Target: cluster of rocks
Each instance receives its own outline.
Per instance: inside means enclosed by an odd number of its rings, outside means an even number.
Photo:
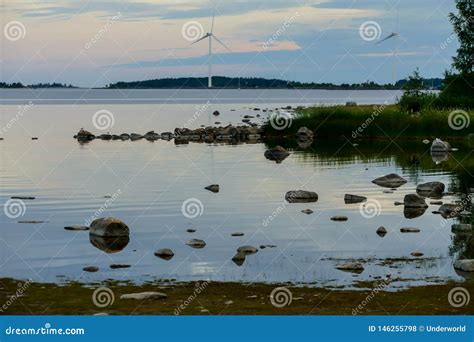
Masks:
[[[258,141],[262,139],[263,135],[263,128],[256,126],[237,126],[230,125],[223,127],[204,127],[195,129],[181,128],[177,128],[172,132],[157,133],[151,130],[145,134],[130,133],[112,134],[108,133],[99,135],[95,135],[86,130],[82,129],[73,137],[80,142],[89,142],[96,139],[105,140],[117,140],[126,141],[128,140],[135,141],[144,139],[149,141],[164,140],[168,141],[174,139],[176,143],[186,143],[190,141],[200,142],[229,141]]]

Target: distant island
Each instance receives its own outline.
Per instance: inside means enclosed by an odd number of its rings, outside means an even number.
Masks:
[[[402,89],[408,80],[405,79],[397,81],[396,84],[379,84],[372,81],[367,81],[363,83],[344,83],[340,84],[328,83],[309,83],[277,79],[253,78],[245,78],[247,77],[236,78],[221,76],[213,76],[213,88],[224,89],[254,89],[258,88],[265,89],[315,89],[338,90],[379,90],[383,89],[392,90]],[[119,82],[107,85],[106,87],[95,89],[197,89],[203,89],[207,88],[207,77],[184,77],[182,78],[167,78],[126,82]],[[30,85],[24,85],[21,83],[10,83],[0,82],[0,88],[79,88],[70,84],[69,85],[58,83],[42,83]],[[428,79],[423,79],[424,88],[437,90],[441,89],[443,82],[443,78],[430,78]]]

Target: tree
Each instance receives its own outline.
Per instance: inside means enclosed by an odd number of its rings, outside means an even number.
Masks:
[[[449,16],[450,22],[452,23],[455,34],[457,35],[460,46],[457,50],[457,56],[453,57],[453,65],[462,75],[469,74],[474,72],[474,9],[473,0],[456,0],[456,7],[458,11],[458,14],[450,13]]]
[[[404,84],[403,89],[407,95],[412,96],[420,96],[424,87],[423,83],[423,79],[420,74],[419,68],[417,67],[414,72],[410,75],[409,75],[406,83]]]

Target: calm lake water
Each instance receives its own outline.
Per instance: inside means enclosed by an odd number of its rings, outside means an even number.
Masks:
[[[456,203],[472,186],[472,151],[462,146],[443,163],[437,164],[430,158],[429,147],[418,140],[405,143],[385,141],[354,146],[346,141],[317,141],[309,150],[290,145],[291,155],[280,164],[265,159],[264,152],[269,147],[262,143],[233,145],[201,144],[175,145],[173,141],[96,141],[82,145],[71,137],[82,127],[100,134],[93,124],[94,113],[106,110],[112,114],[113,126],[102,132],[123,133],[165,132],[184,125],[192,118],[192,128],[219,120],[223,124],[240,122],[243,115],[259,113],[252,108],[274,108],[288,105],[356,102],[361,103],[393,102],[398,93],[382,91],[234,91],[136,91],[127,95],[128,101],[121,99],[120,91],[84,90],[1,91],[1,123],[3,140],[0,144],[0,201],[4,206],[11,196],[35,196],[35,200],[25,200],[19,216],[12,218],[0,212],[0,276],[59,282],[66,280],[89,282],[113,279],[141,282],[155,279],[286,282],[311,283],[321,286],[338,286],[389,275],[400,280],[393,287],[463,279],[451,266],[455,257],[469,249],[471,241],[451,233],[452,220],[445,221],[438,215],[432,214],[439,206],[432,204],[422,216],[412,219],[404,218],[403,206],[395,206],[394,201],[402,201],[405,194],[414,192],[417,184],[429,181],[441,181],[455,194],[443,197],[444,203]],[[83,224],[100,210],[100,215],[120,218],[130,226],[130,242],[120,251],[107,253],[91,244],[88,232],[65,231],[64,225]],[[390,194],[371,182],[374,178],[394,172],[406,178],[409,182]],[[319,194],[318,203],[288,204],[284,201],[285,192],[297,189],[313,190]],[[230,261],[237,247],[245,245],[276,245],[248,257],[241,267]],[[368,205],[380,205],[374,218],[357,204],[344,205],[345,192],[369,197]],[[365,270],[359,275],[337,270],[335,265],[352,260],[362,260]],[[183,216],[183,203],[190,199],[198,204],[199,215],[194,218]],[[169,262],[158,258],[153,253],[159,248],[171,248],[176,254]],[[184,244],[192,238],[204,239],[208,245],[202,249],[194,249]],[[401,234],[400,227],[418,227],[422,232],[415,234]],[[202,189],[213,182],[221,185],[217,194]],[[349,217],[347,222],[334,222],[329,219],[337,214]],[[101,269],[96,273],[83,272],[82,267],[96,265]],[[379,226],[385,226],[389,234],[382,238],[375,233]],[[129,269],[110,269],[109,264],[131,264]],[[409,254],[415,250],[425,254],[416,260]],[[37,224],[17,223],[26,220],[45,221]],[[222,112],[218,119],[209,114],[215,110]],[[315,211],[310,216],[302,213],[307,207]],[[244,232],[243,237],[231,237],[233,232]],[[18,105],[31,102],[27,108]],[[192,227],[196,233],[185,232]]]

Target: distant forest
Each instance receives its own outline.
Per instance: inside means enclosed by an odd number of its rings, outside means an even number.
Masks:
[[[356,83],[352,84],[345,83],[341,84],[325,83],[306,83],[276,79],[254,78],[234,78],[219,76],[213,77],[213,87],[223,89],[255,89],[257,88],[270,89],[333,89],[352,90],[357,89],[366,90],[389,89],[402,89],[407,80],[399,80],[395,85],[391,84],[380,84],[373,82]],[[207,88],[207,77],[195,78],[168,78],[128,82],[119,82],[107,85],[104,89],[175,89],[179,88],[188,89],[192,89]],[[30,85],[24,85],[21,83],[10,83],[0,82],[0,88],[78,88],[74,86],[58,83],[42,83]],[[439,78],[434,78],[430,79],[422,79],[426,89],[441,89],[442,85],[443,79]]]

